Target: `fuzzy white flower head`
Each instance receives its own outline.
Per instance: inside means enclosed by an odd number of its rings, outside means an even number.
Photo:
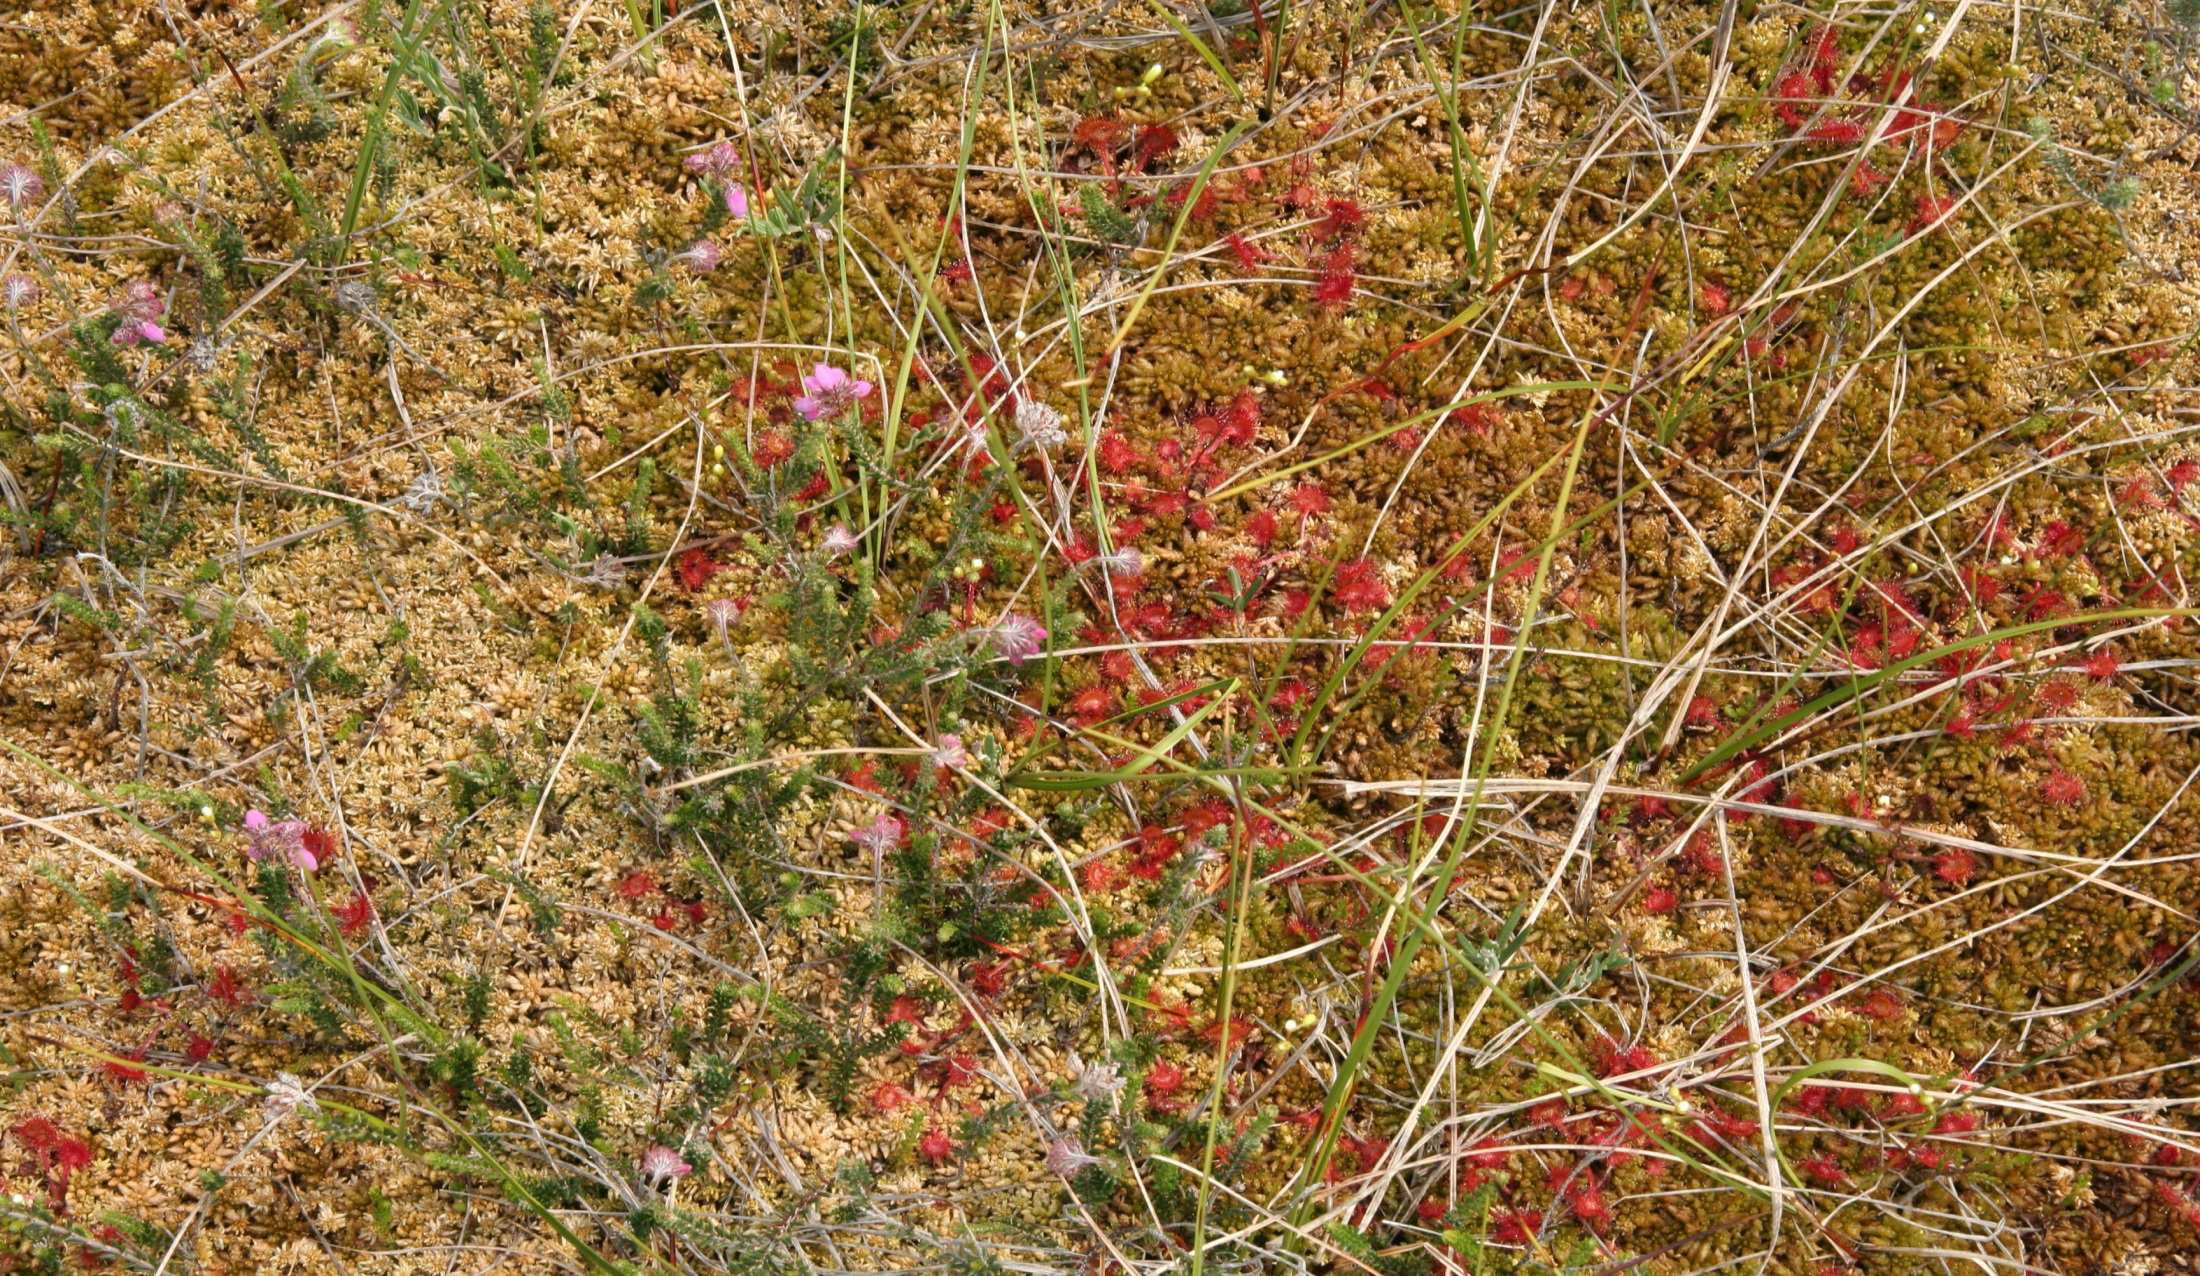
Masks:
[[[1143,557],[1136,548],[1124,546],[1109,554],[1098,557],[1094,560],[1110,577],[1121,578],[1141,576],[1144,568]]]
[[[1099,1158],[1088,1154],[1076,1139],[1066,1136],[1055,1139],[1050,1143],[1046,1156],[1046,1164],[1049,1171],[1063,1178],[1071,1178],[1088,1166],[1099,1163]]]
[[[347,18],[338,17],[325,24],[322,30],[308,45],[301,59],[307,62],[316,62],[336,57],[356,46],[358,38],[356,29]]]
[[[619,559],[608,552],[604,552],[591,562],[588,569],[581,579],[584,584],[606,589],[617,589],[624,581],[627,569]]]
[[[396,503],[403,508],[425,512],[443,501],[446,490],[439,472],[429,467],[419,473]]]
[[[734,598],[717,598],[708,603],[705,608],[708,619],[723,641],[727,639],[727,634],[731,627],[739,621],[744,611],[743,605]]]
[[[378,296],[373,286],[364,280],[346,280],[336,285],[331,294],[333,302],[342,310],[363,317],[372,318],[378,314]]]
[[[723,251],[713,240],[699,240],[684,251],[674,255],[673,259],[694,273],[706,274],[715,270],[723,260]]]
[[[44,193],[43,181],[33,169],[19,163],[9,163],[0,167],[0,195],[14,210],[19,211],[41,199]]]
[[[1078,1075],[1072,1086],[1074,1096],[1087,1101],[1112,1100],[1123,1090],[1125,1083],[1117,1064],[1103,1060],[1081,1064],[1073,1055],[1072,1062],[1078,1069]]]
[[[1038,399],[1024,398],[1019,401],[1015,415],[1015,423],[1020,436],[1032,446],[1041,450],[1053,450],[1067,441],[1062,414]]]
[[[267,1084],[265,1105],[270,1120],[280,1120],[301,1107],[312,1109],[318,1107],[317,1101],[296,1075],[285,1072]]]
[[[827,555],[835,558],[843,556],[857,548],[861,542],[855,533],[844,524],[835,524],[824,534],[821,544]]]

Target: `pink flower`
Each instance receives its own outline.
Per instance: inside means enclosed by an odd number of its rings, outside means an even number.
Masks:
[[[739,182],[727,185],[723,198],[726,210],[733,218],[746,220],[750,215],[750,207],[748,195],[744,187]]]
[[[13,209],[19,212],[28,205],[38,202],[44,194],[43,181],[35,171],[20,163],[9,163],[0,167],[0,194]]]
[[[717,598],[705,605],[706,615],[722,641],[728,641],[728,630],[742,618],[744,607],[740,601],[732,598]]]
[[[890,813],[882,813],[868,825],[850,834],[850,841],[875,855],[881,855],[899,846],[906,830],[904,823]]]
[[[961,737],[956,734],[943,734],[936,742],[930,758],[934,766],[943,769],[959,769],[967,767],[972,759]]]
[[[830,557],[840,557],[855,549],[861,542],[854,532],[844,524],[836,524],[824,534],[821,544],[824,550]]]
[[[316,871],[320,861],[307,843],[308,824],[298,820],[271,821],[264,812],[252,808],[245,814],[244,827],[249,843],[246,853],[254,861],[275,861],[288,863],[308,872]]]
[[[687,155],[683,160],[683,166],[689,173],[719,175],[733,171],[739,164],[739,153],[730,141],[721,140],[713,145]]]
[[[840,414],[855,402],[870,395],[874,386],[866,380],[852,379],[846,371],[824,362],[814,365],[813,373],[802,376],[802,384],[805,394],[795,400],[794,407],[806,420],[820,421]]]
[[[152,282],[141,280],[131,283],[111,309],[123,319],[110,338],[117,346],[134,346],[140,344],[162,344],[165,340],[165,331],[157,321],[165,311],[165,302]]]
[[[1025,660],[1043,651],[1049,632],[1030,617],[1011,612],[991,628],[990,635],[996,651],[1012,665],[1021,666]]]
[[[151,281],[137,280],[128,285],[113,308],[116,313],[130,319],[151,320],[159,318],[165,311],[165,302]]]
[[[653,1184],[685,1177],[692,1173],[693,1167],[674,1150],[661,1145],[651,1145],[642,1155],[640,1165],[643,1178]]]

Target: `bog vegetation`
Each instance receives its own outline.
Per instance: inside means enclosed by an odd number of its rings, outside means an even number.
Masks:
[[[0,963],[0,1271],[278,1272],[1857,1273],[2188,1271],[2200,1217],[2194,1069],[2200,389],[2194,348],[2200,10],[2189,0],[2042,7],[1983,0],[1125,3],[408,0],[123,4],[26,8],[0,28]]]

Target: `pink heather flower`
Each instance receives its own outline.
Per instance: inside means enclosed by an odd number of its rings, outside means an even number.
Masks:
[[[29,276],[18,273],[12,273],[0,280],[0,296],[8,309],[19,309],[35,300],[40,290],[38,282]]]
[[[264,812],[252,808],[244,817],[244,828],[248,841],[247,854],[254,861],[272,860],[291,864],[307,872],[315,871],[319,865],[318,859],[306,843],[308,824],[297,820],[271,821]]]
[[[961,737],[957,734],[942,734],[935,743],[931,756],[931,761],[935,767],[943,769],[961,769],[970,766],[971,757]]]
[[[749,195],[740,183],[732,183],[726,187],[723,198],[727,212],[736,219],[746,220],[750,215]]]
[[[1071,1178],[1088,1166],[1099,1163],[1099,1158],[1088,1154],[1076,1139],[1064,1136],[1056,1139],[1050,1143],[1046,1156],[1046,1165],[1049,1171],[1063,1178]]]
[[[137,280],[128,285],[120,298],[113,307],[114,312],[129,319],[144,320],[157,320],[165,311],[165,302],[154,284],[146,280]]]
[[[112,308],[123,320],[110,338],[115,345],[162,344],[165,340],[165,331],[157,321],[165,311],[165,302],[151,281],[138,280],[130,284]]]
[[[151,320],[126,320],[112,333],[111,342],[118,346],[129,347],[142,344],[151,345],[164,344],[166,332],[158,323]]]
[[[889,813],[882,813],[868,825],[850,834],[850,841],[875,855],[881,855],[899,846],[905,831],[905,826],[901,820]]]
[[[819,421],[839,415],[855,402],[870,395],[874,386],[866,380],[852,379],[846,371],[825,363],[817,363],[811,373],[802,377],[803,395],[795,400],[794,407],[806,420]]]
[[[723,250],[711,240],[699,240],[684,251],[675,255],[672,259],[697,274],[706,274],[715,270],[723,260]]]
[[[683,166],[689,173],[714,175],[722,175],[738,167],[739,153],[730,141],[721,140],[713,145],[687,155],[683,160]]]
[[[1043,651],[1049,632],[1030,617],[1012,612],[991,628],[990,635],[996,651],[1012,665],[1020,666],[1029,658]]]
[[[43,181],[33,169],[18,163],[9,163],[0,167],[0,197],[4,197],[12,209],[19,212],[42,199],[44,192]]]
[[[839,557],[857,548],[861,542],[854,532],[844,524],[835,524],[824,535],[821,543],[824,550],[830,557]]]
[[[651,1145],[642,1155],[640,1165],[643,1178],[654,1185],[668,1180],[683,1178],[692,1173],[693,1167],[674,1150],[661,1145]]]

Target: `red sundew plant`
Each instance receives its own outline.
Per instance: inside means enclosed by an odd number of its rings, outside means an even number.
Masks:
[[[1337,603],[1352,612],[1369,612],[1383,609],[1391,603],[1390,591],[1380,578],[1378,566],[1371,559],[1361,558],[1349,562],[1338,568],[1331,592]]]
[[[90,1165],[93,1159],[92,1147],[82,1139],[64,1135],[52,1121],[42,1116],[33,1115],[11,1128],[10,1135],[32,1155],[36,1172],[42,1181],[48,1206],[57,1214],[65,1215],[68,1209],[67,1200],[71,1178],[78,1171]]]
[[[2048,805],[2064,807],[2074,806],[2085,801],[2088,791],[2085,782],[2080,778],[2057,766],[2039,784],[2039,798]]]
[[[1950,885],[1960,887],[1967,885],[1977,871],[1977,858],[1969,851],[1962,848],[1951,848],[1936,855],[1932,862],[1932,871],[1938,879]]]

